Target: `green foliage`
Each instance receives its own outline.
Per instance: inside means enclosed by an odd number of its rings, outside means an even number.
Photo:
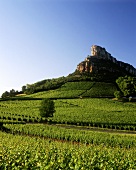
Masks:
[[[66,80],[65,81],[65,77],[58,77],[60,78],[47,79],[40,81],[30,85],[31,84],[27,84],[26,86],[25,93],[28,94],[32,94],[38,92],[50,90],[56,89],[60,87],[64,84]]]
[[[59,88],[55,90],[51,90],[37,93],[29,95],[28,97],[41,98],[67,98],[76,98],[81,96],[86,97],[113,97],[114,95],[114,93],[117,89],[114,83],[97,82],[87,81],[80,81],[78,82],[68,82],[63,85]]]
[[[20,94],[20,92],[16,91],[13,89],[9,91],[10,92],[6,91],[4,92],[1,97],[4,99],[5,98],[14,97],[18,94]]]
[[[47,98],[45,99],[43,99],[41,103],[41,105],[39,109],[40,113],[40,116],[43,117],[48,118],[49,117],[53,117],[53,113],[55,112],[55,108],[53,100],[51,100]]]
[[[12,122],[10,123],[19,122],[39,122],[41,120],[41,116],[39,114],[39,110],[40,102],[42,101],[38,100],[8,100],[6,101],[0,101],[0,122]]]
[[[90,89],[93,86],[94,82],[86,81],[79,82],[81,81],[77,82],[68,82],[63,85],[59,88],[55,90],[51,90],[42,92],[40,92],[33,94],[29,95],[30,98],[30,96],[36,98],[34,97],[39,98],[76,98],[80,96],[82,94],[86,92],[86,90]]]
[[[116,91],[115,90],[114,95],[117,99],[120,99],[122,97],[122,93],[120,91]]]
[[[136,93],[136,77],[124,76],[126,77],[119,77],[116,81],[117,84],[120,89],[124,95],[125,96],[135,95]]]
[[[114,95],[115,89],[116,91],[116,86],[112,83],[98,82],[94,82],[94,83],[92,87],[93,88],[91,88],[85,92],[82,96],[93,97],[113,97]]]
[[[57,123],[64,123],[77,125],[81,125],[99,127],[103,127],[114,129],[118,129],[135,130],[136,122],[136,107],[135,103],[124,103],[111,100],[107,99],[97,99],[95,98],[91,99],[86,99],[82,98],[84,99],[74,99],[60,100],[56,100],[55,103],[56,112],[52,120],[53,121]]]
[[[28,124],[24,125],[18,124],[13,124],[15,125],[9,124],[3,126],[9,129],[14,133],[23,133],[32,135],[37,136],[46,137],[56,139],[64,139],[68,141],[73,141],[89,144],[94,144],[99,145],[103,144],[106,146],[113,147],[117,147],[132,148],[136,147],[136,136],[130,136],[117,134],[104,132],[99,132],[86,130],[70,128],[65,128],[65,126],[61,127],[61,126],[48,125],[38,124],[32,124],[34,125]]]
[[[21,136],[8,134],[0,132],[0,139],[1,143],[0,148],[0,153],[1,157],[0,162],[0,170],[9,169],[35,169],[46,170],[44,169],[51,170],[71,170],[69,169],[78,170],[82,170],[107,169],[105,170],[112,169],[124,169],[122,170],[130,169],[134,169],[136,168],[135,164],[135,160],[136,156],[135,148],[129,149],[117,147],[107,147],[103,145],[92,144],[87,146],[84,144],[74,145],[69,142],[65,143],[49,140],[48,139],[44,140],[39,138],[33,138],[25,136]],[[114,138],[109,139],[109,141]]]
[[[80,94],[84,93],[85,90],[67,90],[69,91],[65,90],[58,89],[56,90],[52,90],[41,92],[39,92],[34,94],[28,95],[34,98],[54,98],[58,99],[62,98],[60,99],[65,98],[63,99],[72,98],[76,98],[80,96]]]
[[[9,97],[9,93],[10,92],[6,91],[2,94],[2,96],[0,97],[5,98]]]
[[[81,98],[83,99],[60,99],[54,100],[55,108],[56,113],[55,111],[54,117],[50,118],[53,122],[60,123],[65,123],[77,125],[81,125],[108,128],[117,129],[115,128],[130,130],[136,130],[136,104],[134,103],[127,103],[119,102],[107,99],[85,98]],[[41,105],[41,100],[16,100],[12,101],[1,101],[0,104],[0,121],[3,122],[12,122],[16,121],[25,122],[39,122],[42,120],[40,115],[39,108]]]
[[[135,135],[120,134],[99,132],[94,132],[87,130],[77,130],[76,128],[70,129],[57,126],[37,124],[15,125],[6,125],[2,123],[4,127],[9,129],[14,135],[6,133],[0,132],[0,139],[1,143],[0,148],[0,153],[1,157],[0,164],[0,169],[46,169],[63,169],[67,170],[72,169],[83,169],[87,170],[94,169],[135,169],[135,160],[136,154],[135,150],[136,146],[136,139]],[[61,99],[55,100],[55,105],[56,113],[51,120],[60,123],[67,123],[77,125],[94,126],[101,127],[105,126],[107,128],[115,126],[120,129],[124,126],[124,130],[126,125],[131,130],[131,125],[134,125],[135,130],[136,114],[136,107],[135,103],[126,103],[118,102],[107,99],[99,99]],[[22,119],[26,118],[39,116],[39,108],[41,105],[41,100],[15,100],[13,101],[0,101],[0,118],[16,118],[17,116]],[[33,138],[19,135],[15,135],[16,133],[34,136]],[[62,89],[67,88],[67,92],[69,87],[63,85]],[[71,142],[62,142],[59,140],[66,140]],[[58,142],[51,140],[56,139],[60,141]],[[75,86],[74,83],[72,89]],[[43,140],[45,136],[46,140]],[[72,145],[75,143],[76,141],[76,145]]]
[[[94,82],[88,81],[78,81],[76,82],[68,82],[61,86],[60,90],[66,91],[75,90],[88,90],[89,89],[93,86]]]
[[[27,87],[25,85],[23,86],[22,87],[22,92],[25,93]]]

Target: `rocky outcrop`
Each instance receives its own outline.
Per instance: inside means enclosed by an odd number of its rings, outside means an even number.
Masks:
[[[119,70],[123,70],[128,73],[136,76],[136,70],[132,65],[119,61],[115,58],[111,56],[111,54],[106,51],[106,49],[96,45],[92,45],[91,48],[91,53],[90,57],[89,54],[86,59],[77,65],[77,70],[81,73],[87,72],[90,73],[96,73],[101,71],[104,70],[111,72],[115,72],[117,71],[116,68],[119,68]],[[118,67],[110,67],[107,65],[106,64],[107,62],[115,64],[113,65]],[[105,61],[105,64],[101,64],[104,63]]]

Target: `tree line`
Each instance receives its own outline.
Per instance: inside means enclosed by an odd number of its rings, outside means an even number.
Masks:
[[[5,98],[14,97],[17,95],[22,93],[22,91],[18,91],[17,89],[17,91],[13,89],[9,91],[5,91],[2,95],[1,98]]]

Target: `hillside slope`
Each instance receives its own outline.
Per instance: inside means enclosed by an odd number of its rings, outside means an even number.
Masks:
[[[111,56],[111,54],[106,51],[105,48],[95,45],[94,44],[91,48],[91,55],[87,57],[84,61],[78,64],[76,69],[75,72],[74,72],[70,74],[66,77],[61,77],[53,79],[48,79],[37,82],[33,84],[28,84],[25,89],[24,93],[29,94],[31,94],[39,92],[43,92],[46,96],[62,98],[69,97],[79,97],[82,93],[82,96],[89,97],[98,97],[113,96],[113,94],[116,89],[116,84],[115,82],[118,77],[127,75],[130,76],[136,76],[136,70],[132,65],[119,61],[115,58]],[[85,87],[84,83],[90,83],[90,86],[93,82],[93,88],[89,89],[82,89],[82,87]],[[78,86],[81,88],[75,88],[73,89],[73,85],[70,83],[72,82],[76,84],[74,86]],[[69,90],[62,90],[63,89],[65,85],[69,86]],[[67,95],[63,92],[67,91]],[[77,83],[80,82],[82,83]],[[50,95],[47,94],[49,93]]]
[[[116,85],[112,83],[100,82],[82,81],[78,81],[76,82],[68,82],[64,84],[59,88],[54,90],[50,90],[36,93],[29,95],[28,96],[28,97],[41,98],[70,98],[93,97],[113,97],[114,95],[114,93],[117,89]]]

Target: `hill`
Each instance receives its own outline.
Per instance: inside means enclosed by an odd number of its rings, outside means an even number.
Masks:
[[[22,87],[22,92],[15,91],[14,89],[10,90],[10,92],[6,92],[2,94],[2,98],[13,97],[19,94],[19,95],[23,93],[24,94],[33,94],[39,92],[44,92],[44,96],[51,96],[51,98],[76,98],[80,96],[89,97],[113,97],[114,92],[118,87],[116,83],[116,79],[119,77],[130,76],[136,77],[136,70],[132,65],[119,61],[115,58],[111,56],[111,54],[106,51],[105,48],[95,45],[94,44],[91,48],[91,55],[88,55],[86,59],[77,65],[77,67],[74,72],[65,77],[54,78],[52,79],[47,79],[37,82],[33,84],[28,84]],[[86,84],[89,85],[87,89],[83,89],[86,87]],[[69,88],[64,88],[64,86],[66,86]],[[50,93],[50,95],[47,94]]]
[[[37,82],[33,84],[29,84],[23,87],[25,87],[23,92],[29,94],[51,90],[56,90],[57,88],[57,91],[50,91],[52,95],[50,95],[56,97],[58,94],[58,97],[79,97],[82,93],[84,95],[82,96],[93,97],[98,97],[113,96],[114,93],[113,90],[116,90],[117,86],[115,82],[118,77],[123,76],[129,75],[130,76],[136,76],[136,70],[132,65],[119,61],[115,58],[111,56],[111,54],[106,51],[105,48],[95,45],[94,44],[91,48],[91,53],[90,57],[89,54],[85,60],[78,64],[76,69],[75,72],[74,72],[70,74],[66,77],[61,77],[53,79],[48,79]],[[67,96],[63,93],[63,96],[61,93],[68,90],[64,90],[64,86],[69,86],[69,90],[74,90],[74,92],[71,91],[72,95],[68,93],[67,92]],[[88,85],[88,81],[90,83],[91,89],[84,89],[86,82]],[[45,92],[46,95],[49,92]],[[93,84],[93,88],[92,86],[91,84]],[[75,86],[79,86],[78,88]],[[69,83],[72,82],[74,83]],[[81,82],[83,83],[78,83]],[[81,90],[80,92],[78,91]],[[87,91],[82,91],[85,90]],[[73,88],[74,85],[74,89]]]
[[[61,99],[79,98],[84,97],[113,97],[114,95],[114,93],[117,89],[116,85],[115,85],[112,83],[99,82],[87,81],[79,81],[75,82],[67,82],[64,84],[59,88],[52,90],[51,90],[40,92],[35,93],[30,95],[29,93],[28,97],[39,98],[44,98]]]

